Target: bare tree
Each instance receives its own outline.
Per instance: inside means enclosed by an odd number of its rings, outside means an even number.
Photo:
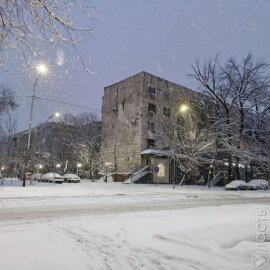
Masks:
[[[268,64],[259,59],[255,60],[250,53],[242,61],[238,61],[234,58],[230,58],[223,64],[221,64],[218,55],[208,60],[201,66],[197,59],[193,67],[193,72],[192,77],[199,82],[203,93],[210,97],[215,116],[216,130],[219,134],[216,143],[220,153],[223,153],[223,157],[227,157],[229,161],[228,174],[230,181],[232,177],[232,159],[235,158],[238,166],[240,158],[248,160],[255,159],[260,151],[254,139],[258,139],[262,133],[261,128],[269,113],[269,93],[270,79],[268,71]],[[239,176],[239,169],[236,175]]]
[[[14,111],[17,107],[17,104],[15,102],[14,92],[11,89],[4,85],[0,86],[0,157],[2,165],[10,164],[10,166],[6,168],[7,174],[8,174],[12,171],[14,166],[14,162],[12,162],[13,155],[12,140],[12,135],[16,132],[17,124],[17,119]]]
[[[90,14],[90,10],[95,8],[86,0],[53,0],[49,1],[41,0],[22,0],[18,1],[2,0],[0,3],[0,50],[19,49],[25,55],[26,50],[35,56],[39,54],[40,44],[46,43],[50,45],[55,44],[65,43],[73,47],[76,52],[80,56],[78,52],[77,44],[85,36],[93,33],[94,29],[88,25],[92,17]],[[84,19],[85,25],[79,25],[74,18],[78,16]]]

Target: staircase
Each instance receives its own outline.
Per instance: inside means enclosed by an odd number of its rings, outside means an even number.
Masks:
[[[227,173],[228,172],[222,171],[218,173],[214,178],[210,180],[210,186],[214,186],[220,182],[223,181],[224,184],[226,180],[227,181],[228,178]]]
[[[150,173],[149,166],[146,166],[142,168],[133,172],[130,177],[123,182],[123,183],[128,184],[132,183],[136,183],[140,180],[145,176]]]

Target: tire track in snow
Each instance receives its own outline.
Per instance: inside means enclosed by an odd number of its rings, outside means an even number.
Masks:
[[[196,270],[205,269],[202,265],[193,258],[191,259],[166,255],[158,251],[151,248],[141,248],[133,246],[128,243],[125,229],[121,228],[113,239],[104,235],[92,232],[79,227],[74,227],[70,228],[60,227],[57,230],[65,234],[65,236],[72,239],[76,248],[80,250],[88,256],[89,260],[88,266],[89,270],[97,270],[101,269],[108,270],[139,270],[143,269],[150,270]],[[206,269],[213,270],[208,265]]]

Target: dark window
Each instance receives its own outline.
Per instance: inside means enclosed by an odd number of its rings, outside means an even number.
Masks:
[[[152,148],[155,147],[155,140],[153,139],[147,139],[147,146],[148,148]]]
[[[148,112],[155,113],[156,113],[156,105],[149,103],[148,104]]]
[[[156,89],[153,87],[148,87],[148,91],[150,96],[154,97],[156,94]]]
[[[17,145],[17,137],[13,137],[12,140],[12,145],[15,146]]]
[[[148,130],[152,131],[153,133],[155,130],[155,126],[154,122],[149,121],[148,124]]]
[[[171,110],[169,109],[171,108],[168,108],[164,107],[164,115],[170,117]]]
[[[169,100],[170,98],[170,93],[168,92],[164,92],[164,99]]]

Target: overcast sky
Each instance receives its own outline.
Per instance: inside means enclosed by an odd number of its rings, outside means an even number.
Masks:
[[[101,9],[101,11],[93,11],[93,16],[98,19],[91,22],[96,30],[94,34],[83,41],[79,47],[82,56],[92,60],[87,65],[95,75],[91,75],[85,72],[75,54],[70,48],[63,47],[47,49],[43,59],[50,64],[50,76],[45,80],[40,81],[37,87],[38,95],[93,108],[100,115],[101,104],[104,87],[142,71],[146,71],[163,78],[196,90],[198,85],[187,75],[191,73],[191,64],[197,58],[204,60],[218,52],[223,59],[233,56],[241,58],[249,52],[270,62],[270,0],[144,0],[95,0],[92,5]],[[0,82],[8,84],[17,91],[17,101],[20,105],[18,112],[18,130],[27,129],[30,107],[30,97],[33,84],[34,72],[22,67],[16,56],[8,59],[8,70],[0,73]],[[35,104],[34,119],[34,125],[45,120],[56,111],[63,113],[68,112],[78,113],[85,110],[71,106],[44,101],[40,101]],[[38,60],[29,59],[34,63]]]

